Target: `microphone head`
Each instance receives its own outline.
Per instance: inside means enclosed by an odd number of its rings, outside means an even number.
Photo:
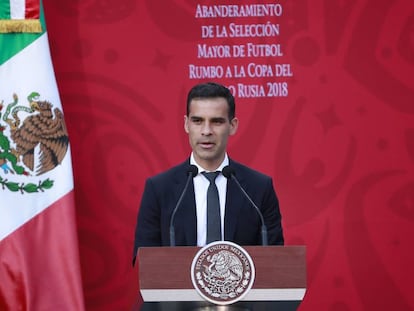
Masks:
[[[194,165],[190,165],[190,166],[187,171],[188,174],[192,174],[193,177],[197,175],[198,174],[198,170],[197,166]]]
[[[235,175],[235,172],[233,168],[229,166],[225,166],[222,171],[223,176],[227,178],[231,178],[232,175]]]

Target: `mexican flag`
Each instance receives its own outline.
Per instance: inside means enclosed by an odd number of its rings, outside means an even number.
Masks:
[[[84,307],[77,238],[70,145],[62,108],[50,55],[46,27],[40,0],[0,0],[0,310],[84,310]]]

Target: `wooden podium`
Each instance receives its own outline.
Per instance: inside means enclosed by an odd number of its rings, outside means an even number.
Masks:
[[[242,247],[248,252],[254,263],[256,276],[252,287],[242,300],[228,306],[218,306],[204,300],[193,286],[191,279],[191,263],[201,247],[178,246],[180,247],[144,247],[139,249],[138,254],[140,291],[144,302],[141,307],[142,311],[159,310],[166,310],[170,311],[179,310],[273,310],[296,310],[304,297],[306,290],[306,248],[302,246],[248,246]]]

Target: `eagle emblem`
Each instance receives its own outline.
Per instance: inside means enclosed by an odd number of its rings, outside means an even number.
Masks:
[[[200,250],[193,259],[191,270],[191,277],[193,285],[196,290],[205,300],[218,305],[227,305],[232,304],[242,299],[252,287],[255,276],[255,270],[253,261],[247,251],[237,244],[227,241],[217,241],[208,244]]]
[[[19,99],[17,94],[13,94],[13,102],[4,106],[4,100],[0,101],[0,183],[3,189],[7,188],[12,191],[32,192],[42,191],[53,187],[53,181],[47,179],[36,184],[20,184],[3,178],[2,175],[40,176],[52,170],[62,162],[68,150],[69,142],[68,135],[63,116],[63,112],[58,108],[54,108],[51,102],[39,100],[40,96],[37,92],[33,92],[27,96],[28,103],[25,105],[19,105]]]

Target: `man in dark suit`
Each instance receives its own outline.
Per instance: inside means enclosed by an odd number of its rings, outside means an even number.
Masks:
[[[190,91],[187,98],[187,112],[184,118],[184,127],[189,136],[189,140],[192,150],[191,157],[184,162],[162,173],[147,179],[138,215],[133,253],[133,262],[139,247],[146,246],[170,246],[170,224],[171,216],[188,179],[190,165],[198,166],[198,174],[192,178],[174,217],[175,244],[179,246],[204,246],[207,242],[207,203],[207,189],[210,183],[202,173],[220,171],[228,165],[231,171],[261,212],[267,229],[268,243],[272,245],[283,245],[284,241],[278,200],[270,177],[249,168],[229,158],[226,151],[228,138],[237,132],[238,120],[235,116],[235,103],[233,95],[226,87],[215,83],[205,83],[194,86]],[[226,178],[219,172],[215,182],[218,189],[221,221],[221,239],[234,242],[240,245],[262,245],[261,220],[259,214],[243,193],[233,178]]]

